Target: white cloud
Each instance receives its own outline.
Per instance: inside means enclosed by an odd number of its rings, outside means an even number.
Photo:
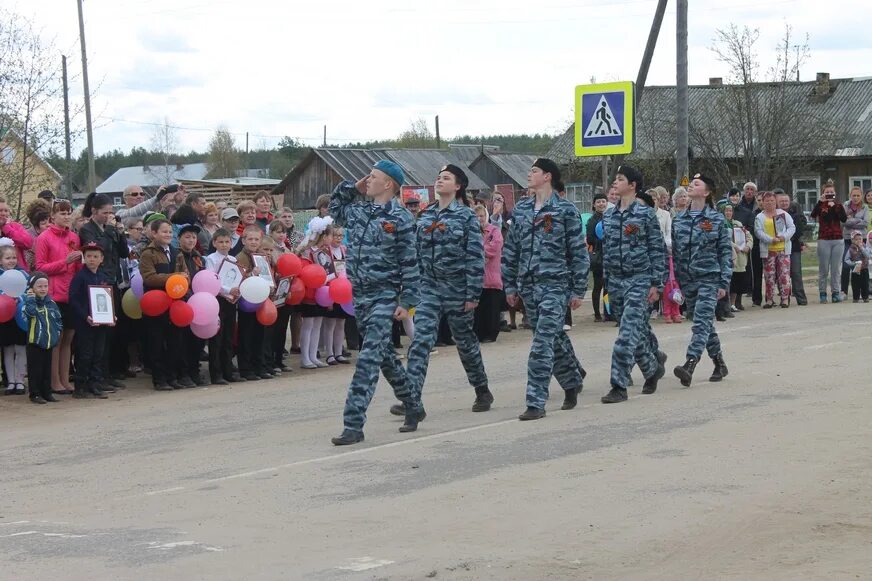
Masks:
[[[85,7],[91,83],[99,87],[93,108],[99,115],[95,141],[99,151],[148,144],[149,125],[166,117],[185,129],[179,132],[183,149],[204,149],[212,129],[222,123],[240,136],[249,130],[253,143],[275,144],[285,134],[319,144],[324,124],[330,141],[395,137],[413,118],[440,115],[442,135],[562,131],[571,118],[573,87],[595,77],[600,81],[635,78],[654,8],[654,0],[541,0],[535,4],[518,0],[481,0],[471,5],[463,0],[411,3],[394,0],[323,0],[315,4],[254,0],[244,3],[225,0],[153,0],[147,3],[112,0],[87,0]],[[760,50],[771,55],[787,21],[799,35],[809,32],[812,55],[801,75],[808,80],[821,70],[837,77],[869,75],[857,67],[872,60],[872,43],[864,33],[872,23],[866,0],[821,3],[816,0],[774,0],[770,2],[697,0],[690,6],[690,82],[698,85],[727,72],[710,51],[715,29],[733,22],[761,29]],[[18,11],[33,18],[69,57],[73,74],[79,69],[75,5],[67,0],[5,0]],[[649,75],[649,84],[672,84],[675,77],[675,3],[670,3]],[[73,85],[73,97],[81,95],[81,88]]]

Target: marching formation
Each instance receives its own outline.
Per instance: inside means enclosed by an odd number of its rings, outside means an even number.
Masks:
[[[405,181],[401,167],[382,159],[363,180],[339,184],[328,205],[334,221],[348,230],[348,273],[353,289],[354,307],[363,341],[345,404],[343,433],[331,441],[338,446],[363,442],[366,413],[381,371],[399,401],[390,411],[405,418],[399,432],[414,432],[426,416],[422,398],[430,354],[437,339],[440,318],[446,319],[474,394],[473,412],[489,411],[493,401],[472,316],[482,295],[485,260],[482,226],[467,197],[468,178],[460,168],[447,164],[434,182],[437,199],[414,216],[396,197]],[[595,237],[585,236],[580,215],[574,204],[559,194],[563,189],[559,167],[549,159],[537,159],[528,173],[528,196],[514,205],[502,253],[501,276],[508,307],[515,308],[522,302],[533,333],[527,368],[526,407],[519,420],[543,419],[552,375],[564,391],[563,410],[575,408],[586,374],[563,325],[568,309],[577,310],[585,296],[591,267],[590,240],[601,254],[601,275],[594,268],[596,295],[604,282],[611,304],[611,315],[620,327],[613,351],[610,378],[611,389],[602,399],[603,404],[626,401],[632,367],[638,364],[646,380],[641,392],[652,395],[665,372],[666,354],[661,351],[649,321],[668,281],[666,241],[652,197],[645,192],[641,172],[629,166],[619,166],[609,195],[614,201],[595,224]],[[713,206],[714,181],[697,173],[688,188],[689,204],[671,223],[672,261],[693,325],[685,363],[674,368],[675,376],[688,387],[704,349],[715,364],[709,381],[721,381],[728,372],[714,324],[716,305],[729,293],[733,269],[733,246],[728,222]],[[392,324],[413,317],[415,332],[404,369],[390,340]]]

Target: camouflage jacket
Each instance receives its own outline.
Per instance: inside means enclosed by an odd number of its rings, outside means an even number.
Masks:
[[[417,259],[413,216],[394,199],[382,206],[360,198],[354,182],[344,181],[337,186],[332,195],[329,210],[336,223],[346,227],[349,241],[347,272],[356,290],[364,295],[386,289],[395,289],[399,298],[399,305],[408,309],[418,304],[420,293],[420,275]]]
[[[721,289],[729,290],[733,267],[731,231],[721,213],[707,205],[700,214],[694,218],[688,210],[677,214],[672,222],[673,257],[676,276],[680,284],[683,282],[717,278]]]
[[[442,211],[437,203],[430,204],[419,215],[417,221],[417,248],[423,284],[431,286],[440,283],[448,283],[452,291],[456,291],[457,296],[467,302],[479,302],[481,293],[484,269],[484,254],[482,230],[477,217],[471,209],[455,200]]]
[[[566,286],[570,292],[570,298],[583,298],[587,288],[590,261],[582,231],[580,216],[574,204],[560,197],[554,192],[539,211],[535,211],[535,196],[524,198],[515,205],[512,214],[512,222],[509,226],[502,254],[502,274],[506,295],[518,294],[518,287],[534,284],[550,284]]]
[[[605,274],[610,277],[623,278],[644,277],[650,285],[662,291],[664,285],[666,272],[666,254],[664,241],[655,210],[638,201],[633,201],[627,209],[622,212],[616,206],[607,210],[602,218],[603,230],[603,264]]]

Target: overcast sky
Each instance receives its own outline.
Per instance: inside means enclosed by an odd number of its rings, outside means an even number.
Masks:
[[[140,145],[148,147],[154,124],[167,117],[177,127],[182,150],[204,149],[215,126],[227,125],[243,148],[245,131],[251,132],[250,147],[273,146],[286,134],[317,146],[326,124],[330,144],[393,137],[408,127],[412,118],[440,116],[442,135],[562,132],[572,119],[573,86],[591,81],[635,80],[656,0],[441,0],[437,2],[324,0],[312,3],[259,0],[86,0],[84,8],[95,121],[95,146],[98,152]],[[709,50],[715,29],[733,23],[761,29],[760,49],[767,64],[787,22],[799,36],[810,34],[811,57],[802,70],[802,79],[813,79],[816,72],[827,71],[834,77],[872,76],[872,11],[867,0],[690,0],[689,71],[691,85],[728,73]],[[0,0],[5,5],[32,19],[69,59],[74,75],[81,69],[76,8],[74,0]],[[675,84],[675,0],[670,1],[647,84]],[[81,99],[81,86],[72,86],[72,99]]]

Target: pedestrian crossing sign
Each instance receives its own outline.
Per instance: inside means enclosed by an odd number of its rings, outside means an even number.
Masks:
[[[634,83],[627,81],[576,86],[575,94],[575,154],[580,157],[631,154],[634,147],[635,102],[634,97]]]

